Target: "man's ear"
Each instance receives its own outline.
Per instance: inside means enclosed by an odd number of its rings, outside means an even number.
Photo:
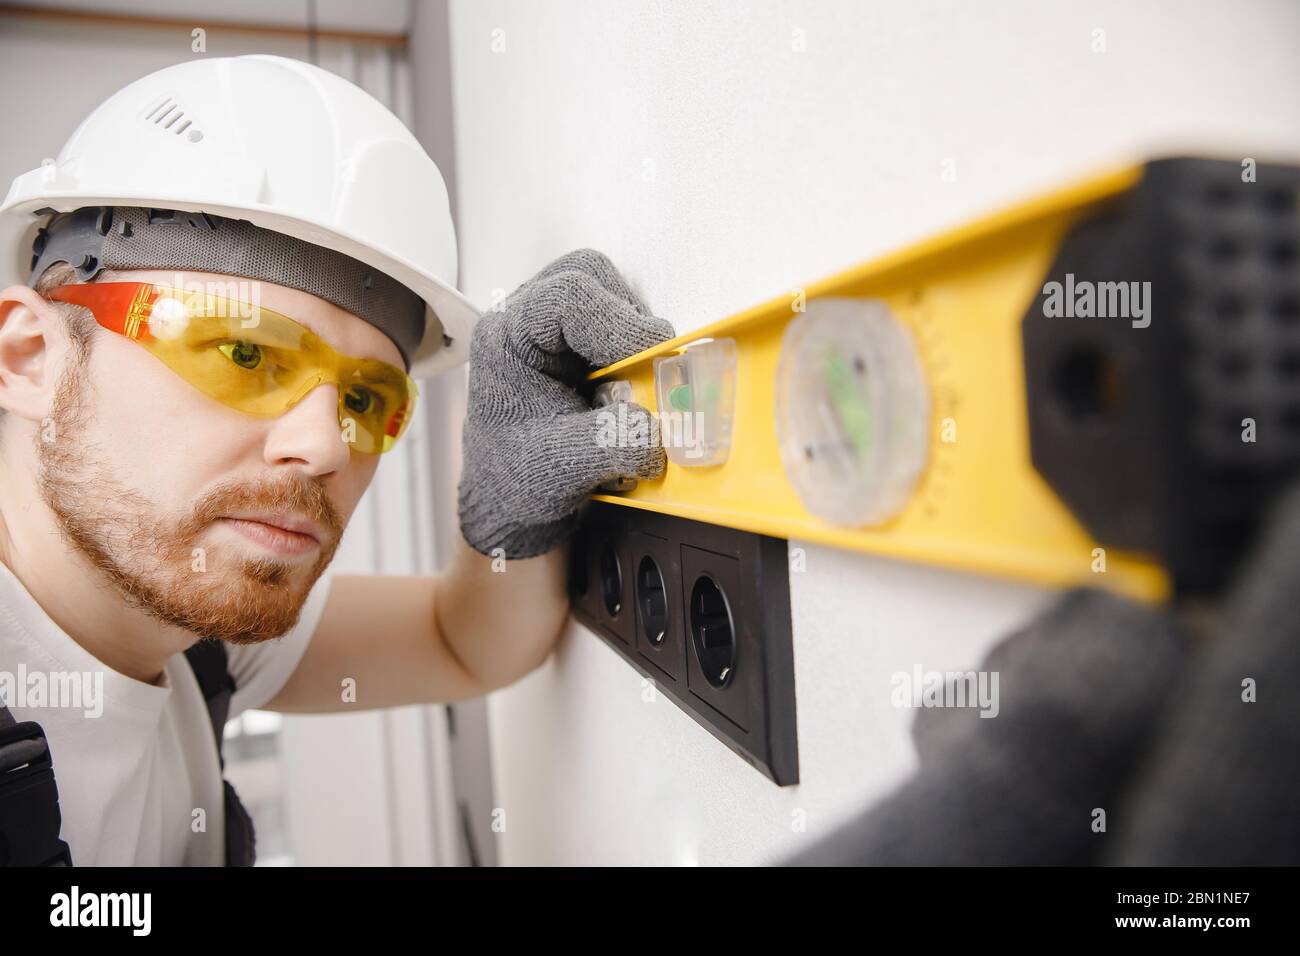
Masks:
[[[0,409],[23,418],[39,422],[47,416],[52,408],[54,382],[51,378],[51,347],[59,341],[54,335],[61,317],[53,306],[28,286],[14,285],[0,291]]]

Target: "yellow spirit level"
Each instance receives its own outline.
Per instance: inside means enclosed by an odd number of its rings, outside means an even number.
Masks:
[[[764,534],[1054,585],[1093,584],[1155,602],[1181,590],[1211,590],[1253,527],[1260,500],[1290,474],[1300,457],[1300,339],[1291,373],[1240,387],[1214,379],[1225,362],[1225,323],[1262,323],[1242,359],[1249,369],[1278,352],[1300,289],[1294,265],[1300,174],[1294,167],[1176,159],[1120,168],[1071,185],[763,303],[590,374],[592,384],[626,382],[633,399],[658,414],[671,460],[663,478],[594,496],[599,500]],[[1251,498],[1225,509],[1230,493]]]

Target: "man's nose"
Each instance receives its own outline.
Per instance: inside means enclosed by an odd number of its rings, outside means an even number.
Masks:
[[[300,400],[274,421],[265,444],[265,460],[272,465],[295,461],[303,463],[307,474],[319,475],[341,470],[349,461],[350,449],[339,427],[337,387],[331,383],[322,383],[312,389]]]

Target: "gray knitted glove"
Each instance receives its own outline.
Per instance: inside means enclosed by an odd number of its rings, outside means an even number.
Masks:
[[[576,527],[578,507],[597,486],[620,476],[660,477],[666,462],[655,417],[637,403],[608,406],[615,415],[625,414],[631,442],[600,441],[598,414],[576,389],[588,373],[673,337],[673,326],[648,312],[607,257],[593,249],[580,249],[557,259],[521,286],[477,323],[471,343],[467,413],[463,433],[463,470],[458,491],[461,532],[474,549],[489,556],[498,547],[511,559],[536,556],[557,547]]]
[[[1115,822],[1124,785],[1158,723],[1160,709],[1184,664],[1186,640],[1166,615],[1099,591],[1075,590],[992,650],[977,670],[1000,673],[998,716],[984,720],[972,706],[919,710],[912,729],[920,763],[915,775],[858,818],[789,861],[794,865],[1081,865],[1092,861],[1108,838],[1091,830],[1093,808],[1105,808]]]
[[[1109,863],[1143,866],[1300,866],[1300,759],[1300,603],[1300,485],[1294,485],[1274,503],[1249,560],[1242,565],[1224,603],[1221,620],[1187,678],[1175,688],[1157,747],[1135,782]],[[1256,695],[1249,703],[1243,696],[1245,678],[1254,680]]]

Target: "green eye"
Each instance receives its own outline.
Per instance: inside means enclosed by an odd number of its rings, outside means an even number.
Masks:
[[[262,357],[260,346],[243,341],[225,342],[219,346],[220,351],[236,364],[243,368],[254,369],[260,364]]]
[[[376,395],[369,389],[357,386],[352,386],[345,392],[344,403],[348,410],[359,415],[371,414],[380,404]]]

